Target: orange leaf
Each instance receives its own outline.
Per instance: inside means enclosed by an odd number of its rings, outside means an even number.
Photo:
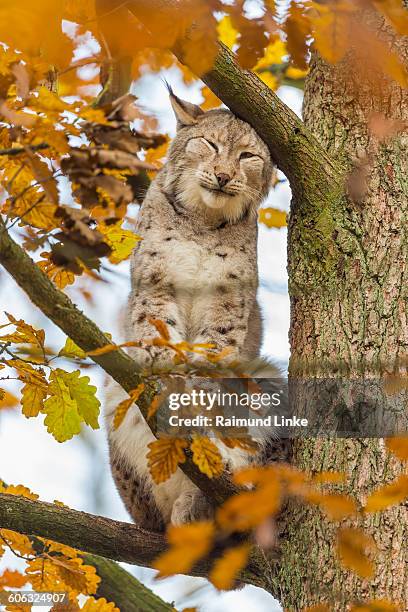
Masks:
[[[159,577],[164,577],[176,574],[183,574],[188,573],[197,561],[207,555],[210,550],[214,535],[215,530],[213,522],[203,521],[177,527],[173,526],[168,527],[167,538],[170,545],[170,549],[158,557],[153,563],[153,567],[159,571]]]
[[[130,407],[135,403],[142,393],[144,389],[145,385],[141,382],[137,387],[137,388],[129,392],[129,397],[122,401],[116,408],[113,423],[113,429],[116,430],[120,426],[124,419]]]
[[[222,557],[216,560],[209,574],[209,579],[215,587],[221,590],[227,590],[233,588],[236,579],[238,574],[245,566],[247,562],[251,548],[250,544],[244,544],[227,550]]]
[[[408,436],[400,436],[402,437],[387,438],[385,443],[389,451],[391,451],[395,455],[402,461],[408,461]]]
[[[170,336],[167,325],[162,321],[157,319],[151,319],[153,318],[149,319],[149,323],[153,325],[156,329],[160,335],[162,339],[169,343],[170,339]]]
[[[331,520],[340,520],[348,516],[356,515],[357,509],[356,504],[353,499],[345,495],[335,494],[323,494],[313,491],[305,494],[305,499],[311,503],[318,504],[321,508],[328,516]]]
[[[0,591],[4,586],[9,587],[20,588],[26,584],[29,578],[25,576],[18,571],[13,571],[6,569],[0,577]]]
[[[383,510],[391,506],[402,503],[408,496],[408,475],[402,474],[393,482],[383,486],[376,490],[368,497],[364,508],[365,512],[374,512]]]
[[[345,567],[354,571],[361,577],[368,579],[373,577],[375,571],[375,567],[373,561],[367,557],[367,552],[374,553],[376,549],[375,543],[372,537],[365,534],[360,530],[352,528],[344,528],[339,530],[337,546],[339,555],[342,562]]]

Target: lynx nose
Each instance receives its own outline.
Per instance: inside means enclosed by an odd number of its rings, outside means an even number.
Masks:
[[[228,174],[224,173],[217,173],[216,176],[220,188],[224,187],[229,181],[231,177]]]

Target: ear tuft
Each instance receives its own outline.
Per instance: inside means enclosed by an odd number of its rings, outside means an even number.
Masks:
[[[199,117],[205,113],[199,106],[183,100],[176,96],[173,91],[170,85],[166,82],[167,87],[169,92],[170,101],[177,120],[177,127],[179,128],[198,123],[197,122]]]

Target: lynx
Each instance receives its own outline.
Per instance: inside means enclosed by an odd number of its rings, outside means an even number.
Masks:
[[[259,355],[262,333],[260,312],[256,297],[258,281],[257,262],[257,209],[268,192],[272,171],[272,162],[267,147],[251,126],[225,109],[204,112],[200,107],[181,100],[170,91],[170,99],[177,121],[177,133],[169,149],[168,160],[148,189],[138,219],[138,232],[143,239],[134,251],[131,264],[131,291],[124,319],[124,334],[127,341],[153,338],[158,333],[149,321],[154,318],[164,321],[168,327],[172,342],[213,343],[218,351],[229,348],[226,360],[255,363]],[[136,406],[129,411],[120,427],[115,432],[112,424],[115,407],[125,394],[113,387],[108,393],[106,415],[113,476],[121,496],[129,512],[136,522],[148,529],[162,531],[167,523],[180,524],[211,514],[211,507],[201,493],[180,470],[160,486],[153,483],[147,467],[147,445],[155,439]],[[156,347],[148,351],[142,348],[132,349],[132,357],[144,368],[172,368],[174,352],[167,348]],[[250,459],[245,451],[228,448],[220,443],[220,450],[228,470],[245,465]],[[262,441],[256,461],[266,462],[278,446],[270,439]],[[277,370],[269,366],[269,376],[277,375]]]

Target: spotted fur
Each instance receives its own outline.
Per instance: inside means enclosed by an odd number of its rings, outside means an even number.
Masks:
[[[232,350],[227,359],[249,362],[259,356],[262,332],[260,312],[256,297],[258,282],[257,259],[257,209],[268,191],[273,165],[266,145],[251,127],[227,110],[213,110],[205,113],[198,107],[183,101],[171,94],[171,102],[177,118],[178,130],[170,148],[167,162],[150,186],[142,206],[138,221],[138,232],[143,238],[133,254],[131,266],[132,286],[125,317],[124,334],[127,340],[150,339],[158,334],[148,320],[159,319],[166,322],[173,342],[215,343],[218,350],[228,347]],[[114,478],[127,508],[137,522],[149,528],[163,529],[164,524],[185,522],[208,514],[211,510],[194,485],[179,470],[166,482],[156,486],[152,481],[146,463],[147,446],[154,438],[135,405],[116,432],[112,426],[114,408],[125,395],[118,388],[111,388],[107,403],[106,415]],[[174,352],[158,347],[153,354],[141,348],[135,348],[130,351],[141,367],[172,367]],[[220,450],[229,470],[248,463],[248,453],[220,445]]]

